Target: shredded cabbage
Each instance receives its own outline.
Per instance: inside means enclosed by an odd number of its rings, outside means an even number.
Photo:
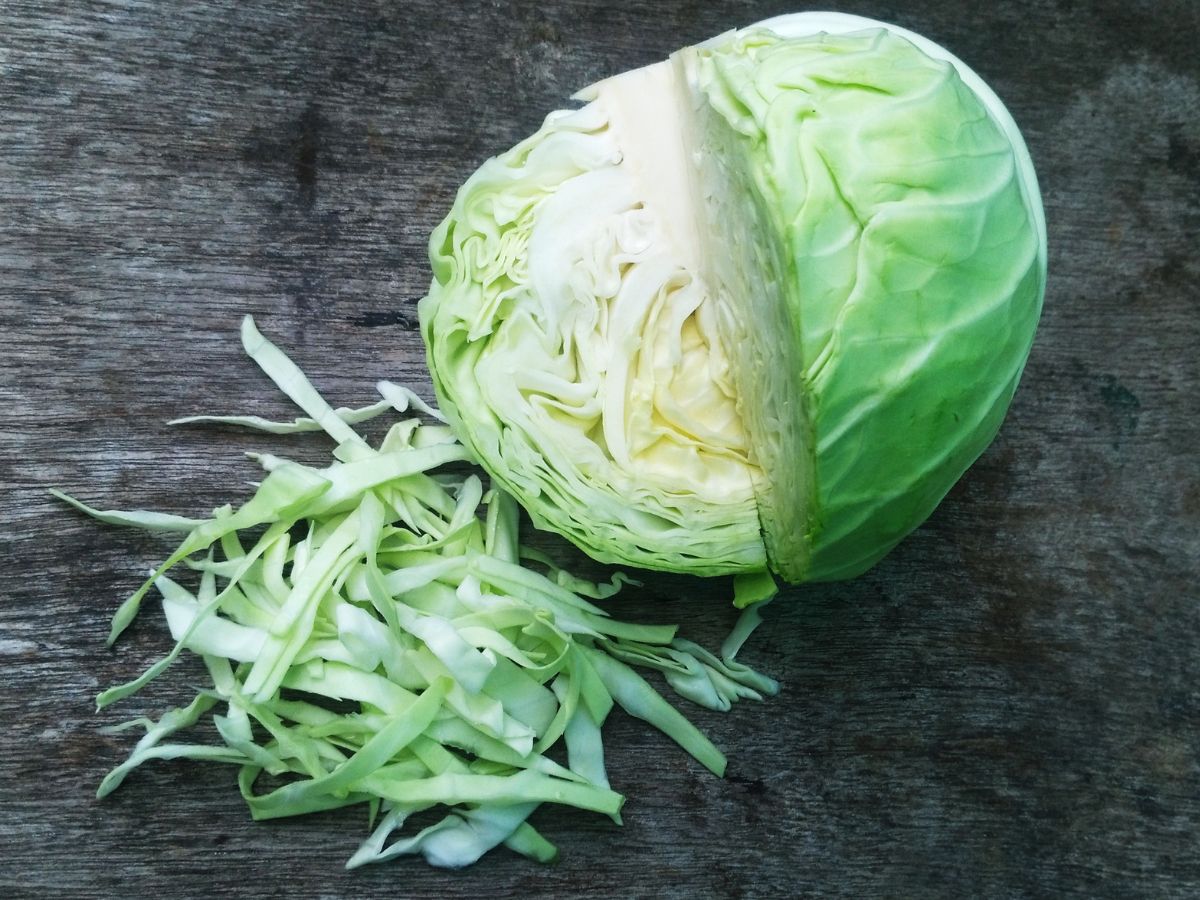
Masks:
[[[663,731],[713,773],[724,774],[724,755],[631,667],[658,669],[678,694],[721,711],[740,698],[775,694],[779,685],[734,659],[775,584],[739,581],[739,596],[755,600],[718,656],[676,636],[676,627],[623,623],[589,600],[611,597],[629,579],[621,573],[601,585],[571,575],[518,541],[518,508],[507,492],[485,488],[475,473],[440,468],[470,458],[444,426],[405,418],[374,448],[352,426],[391,409],[439,415],[407,389],[381,381],[382,401],[356,410],[332,409],[298,368],[246,318],[241,337],[247,353],[307,415],[287,424],[240,416],[193,416],[176,422],[215,422],[277,433],[323,430],[337,443],[332,464],[321,470],[266,454],[254,457],[268,473],[253,496],[238,508],[221,507],[203,521],[146,512],[100,511],[55,490],[54,495],[105,523],[187,533],[180,546],[118,610],[109,641],[129,626],[150,586],[156,587],[175,647],[140,676],[99,694],[99,708],[125,698],[163,672],[185,650],[201,656],[212,680],[189,704],[153,720],[139,719],[114,727],[146,731],[127,759],[105,777],[96,793],[103,798],[147,760],[185,758],[237,765],[239,787],[254,819],[272,819],[364,803],[379,821],[347,865],[351,867],[417,853],[436,866],[465,867],[499,844],[544,863],[557,852],[526,820],[541,803],[565,804],[619,819],[624,797],[609,785],[600,730],[614,704]],[[176,734],[209,716],[223,744],[175,742]],[[409,816],[432,807],[445,807],[445,818],[414,834],[400,834]],[[180,562],[200,575],[194,592],[166,574]],[[546,754],[564,744],[566,765]]]

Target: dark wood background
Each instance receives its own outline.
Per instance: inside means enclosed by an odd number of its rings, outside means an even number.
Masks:
[[[294,2],[7,2],[0,6],[0,802],[0,895],[10,896],[765,897],[1194,897],[1200,895],[1200,275],[1200,9],[1195,2],[1006,0],[975,9],[951,0],[845,3],[846,10],[894,21],[943,43],[991,81],[1024,129],[1042,179],[1050,229],[1050,283],[1041,331],[1004,433],[926,524],[876,569],[853,583],[788,590],[745,656],[784,682],[779,699],[695,716],[732,758],[728,779],[713,779],[660,736],[617,714],[607,730],[613,784],[629,796],[623,829],[585,813],[541,809],[534,822],[562,848],[561,863],[545,869],[500,850],[461,874],[406,861],[347,874],[341,867],[366,831],[360,810],[252,826],[227,768],[184,763],[149,765],[103,803],[92,792],[134,738],[99,734],[99,727],[178,703],[201,670],[183,663],[139,697],[96,715],[94,693],[139,671],[169,645],[154,606],[112,652],[102,645],[111,612],[168,542],[88,522],[47,497],[52,484],[105,504],[202,513],[255,472],[239,451],[272,446],[318,461],[328,448],[319,438],[258,439],[230,430],[166,429],[165,419],[204,410],[291,414],[237,348],[237,319],[251,311],[338,404],[365,401],[380,376],[428,390],[414,308],[429,279],[424,243],[461,182],[485,157],[513,144],[578,87],[728,28],[793,9],[786,2]],[[620,602],[630,616],[682,622],[688,634],[714,644],[734,620],[726,583],[658,577]]]

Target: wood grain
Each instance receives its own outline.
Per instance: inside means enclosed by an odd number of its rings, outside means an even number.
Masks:
[[[226,769],[179,763],[147,767],[101,804],[93,789],[132,743],[99,727],[181,701],[198,670],[186,662],[122,708],[93,713],[95,692],[140,670],[168,647],[164,626],[150,614],[111,652],[102,646],[109,615],[167,543],[86,521],[50,500],[53,485],[101,503],[197,513],[226,500],[229,482],[253,477],[239,451],[273,446],[318,460],[327,449],[317,438],[254,439],[228,429],[167,429],[166,419],[201,411],[289,413],[236,347],[237,319],[250,311],[338,404],[365,400],[379,376],[429,390],[414,312],[429,277],[424,244],[460,182],[487,156],[514,143],[581,85],[736,25],[789,10],[787,4],[746,2],[368,3],[119,0],[57,4],[10,0],[0,8],[0,474],[5,502],[0,531],[0,891],[4,896],[831,897],[1193,897],[1200,893],[1200,264],[1200,76],[1195,49],[1200,13],[1194,2],[999,2],[977,11],[946,0],[847,4],[847,10],[894,21],[944,43],[991,81],[1024,129],[1043,182],[1051,235],[1051,283],[1035,353],[1003,434],[927,523],[874,571],[850,584],[793,589],[775,605],[747,657],[782,680],[785,693],[768,704],[694,715],[732,759],[728,778],[715,780],[657,735],[618,715],[608,728],[613,784],[629,796],[624,828],[581,813],[541,809],[534,820],[563,850],[559,865],[542,869],[503,850],[457,875],[409,861],[346,874],[341,868],[366,829],[358,810],[252,826]],[[726,583],[655,576],[621,602],[631,616],[679,621],[694,638],[714,644],[733,621]]]

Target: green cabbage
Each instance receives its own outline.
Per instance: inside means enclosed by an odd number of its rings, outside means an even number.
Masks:
[[[103,691],[96,700],[101,709],[140,690],[187,651],[201,656],[211,681],[185,706],[115,726],[112,730],[145,729],[128,758],[105,776],[96,794],[104,798],[146,761],[189,759],[238,765],[238,785],[254,820],[274,819],[365,803],[377,825],[347,865],[352,867],[417,853],[436,866],[465,867],[499,844],[540,861],[553,859],[557,850],[526,821],[540,803],[564,804],[618,818],[625,798],[608,784],[601,729],[614,705],[660,729],[717,776],[727,767],[723,753],[632,668],[659,670],[676,693],[708,708],[727,711],[736,700],[776,694],[779,684],[736,659],[774,588],[753,575],[735,579],[736,596],[759,604],[745,611],[717,655],[677,635],[675,626],[623,622],[588,600],[610,598],[628,578],[619,574],[603,585],[569,575],[541,553],[519,545],[518,508],[507,493],[484,489],[478,476],[442,468],[469,458],[445,426],[408,418],[394,424],[374,447],[351,426],[390,411],[418,410],[437,420],[442,416],[401,385],[379,382],[381,401],[359,409],[331,408],[295,364],[246,318],[241,334],[246,352],[307,416],[283,424],[251,416],[198,416],[176,422],[219,422],[275,433],[321,430],[338,443],[329,466],[317,469],[269,454],[250,454],[269,473],[240,507],[222,506],[204,520],[141,510],[97,510],[56,490],[53,494],[104,523],[185,534],[178,550],[117,610],[109,643],[131,623],[151,587],[159,593],[174,648],[135,679]],[[179,733],[208,721],[222,743],[181,742]],[[401,837],[411,816],[441,806],[444,817]],[[180,563],[200,573],[195,592],[165,574]]]
[[[1045,226],[1033,167],[1012,118],[980,78],[940,48],[911,33],[847,15],[804,14],[776,19],[681,51],[665,62],[603,81],[581,92],[582,108],[551,114],[537,134],[485,164],[466,182],[430,244],[434,280],[419,312],[433,380],[442,408],[469,449],[542,527],[562,533],[599,560],[701,574],[773,570],[789,581],[840,579],[860,574],[923,521],[998,430],[1032,343],[1045,286]]]

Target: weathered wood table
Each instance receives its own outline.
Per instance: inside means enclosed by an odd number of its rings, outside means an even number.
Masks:
[[[0,799],[0,896],[779,897],[1200,896],[1200,501],[1200,13],[1195,2],[1001,2],[973,10],[947,0],[852,4],[852,11],[894,21],[941,41],[990,80],[1023,127],[1042,178],[1050,227],[1052,274],[1041,332],[1003,434],[927,523],[874,571],[852,583],[788,590],[745,655],[784,683],[777,700],[693,716],[732,758],[728,778],[716,780],[659,735],[618,714],[607,728],[612,782],[629,797],[622,829],[597,816],[543,808],[534,820],[563,850],[559,864],[543,868],[501,850],[459,874],[408,861],[346,873],[341,867],[367,829],[360,809],[252,826],[227,768],[175,762],[146,766],[104,803],[92,799],[98,781],[134,740],[99,728],[178,703],[201,670],[186,662],[123,706],[93,713],[96,690],[134,675],[169,646],[157,613],[146,615],[111,652],[102,644],[112,610],[169,542],[84,520],[46,495],[56,485],[106,505],[201,512],[228,499],[229,484],[254,477],[239,451],[280,445],[227,429],[167,429],[165,419],[204,410],[291,414],[236,346],[237,319],[250,311],[339,404],[369,399],[375,378],[390,377],[429,393],[414,309],[428,281],[425,240],[474,166],[531,131],[577,87],[736,25],[790,10],[777,2],[506,3],[6,2],[0,9]],[[713,645],[734,621],[726,583],[655,576],[619,603],[634,618],[679,621],[690,635]],[[328,447],[318,438],[286,438],[288,452],[318,460]]]

